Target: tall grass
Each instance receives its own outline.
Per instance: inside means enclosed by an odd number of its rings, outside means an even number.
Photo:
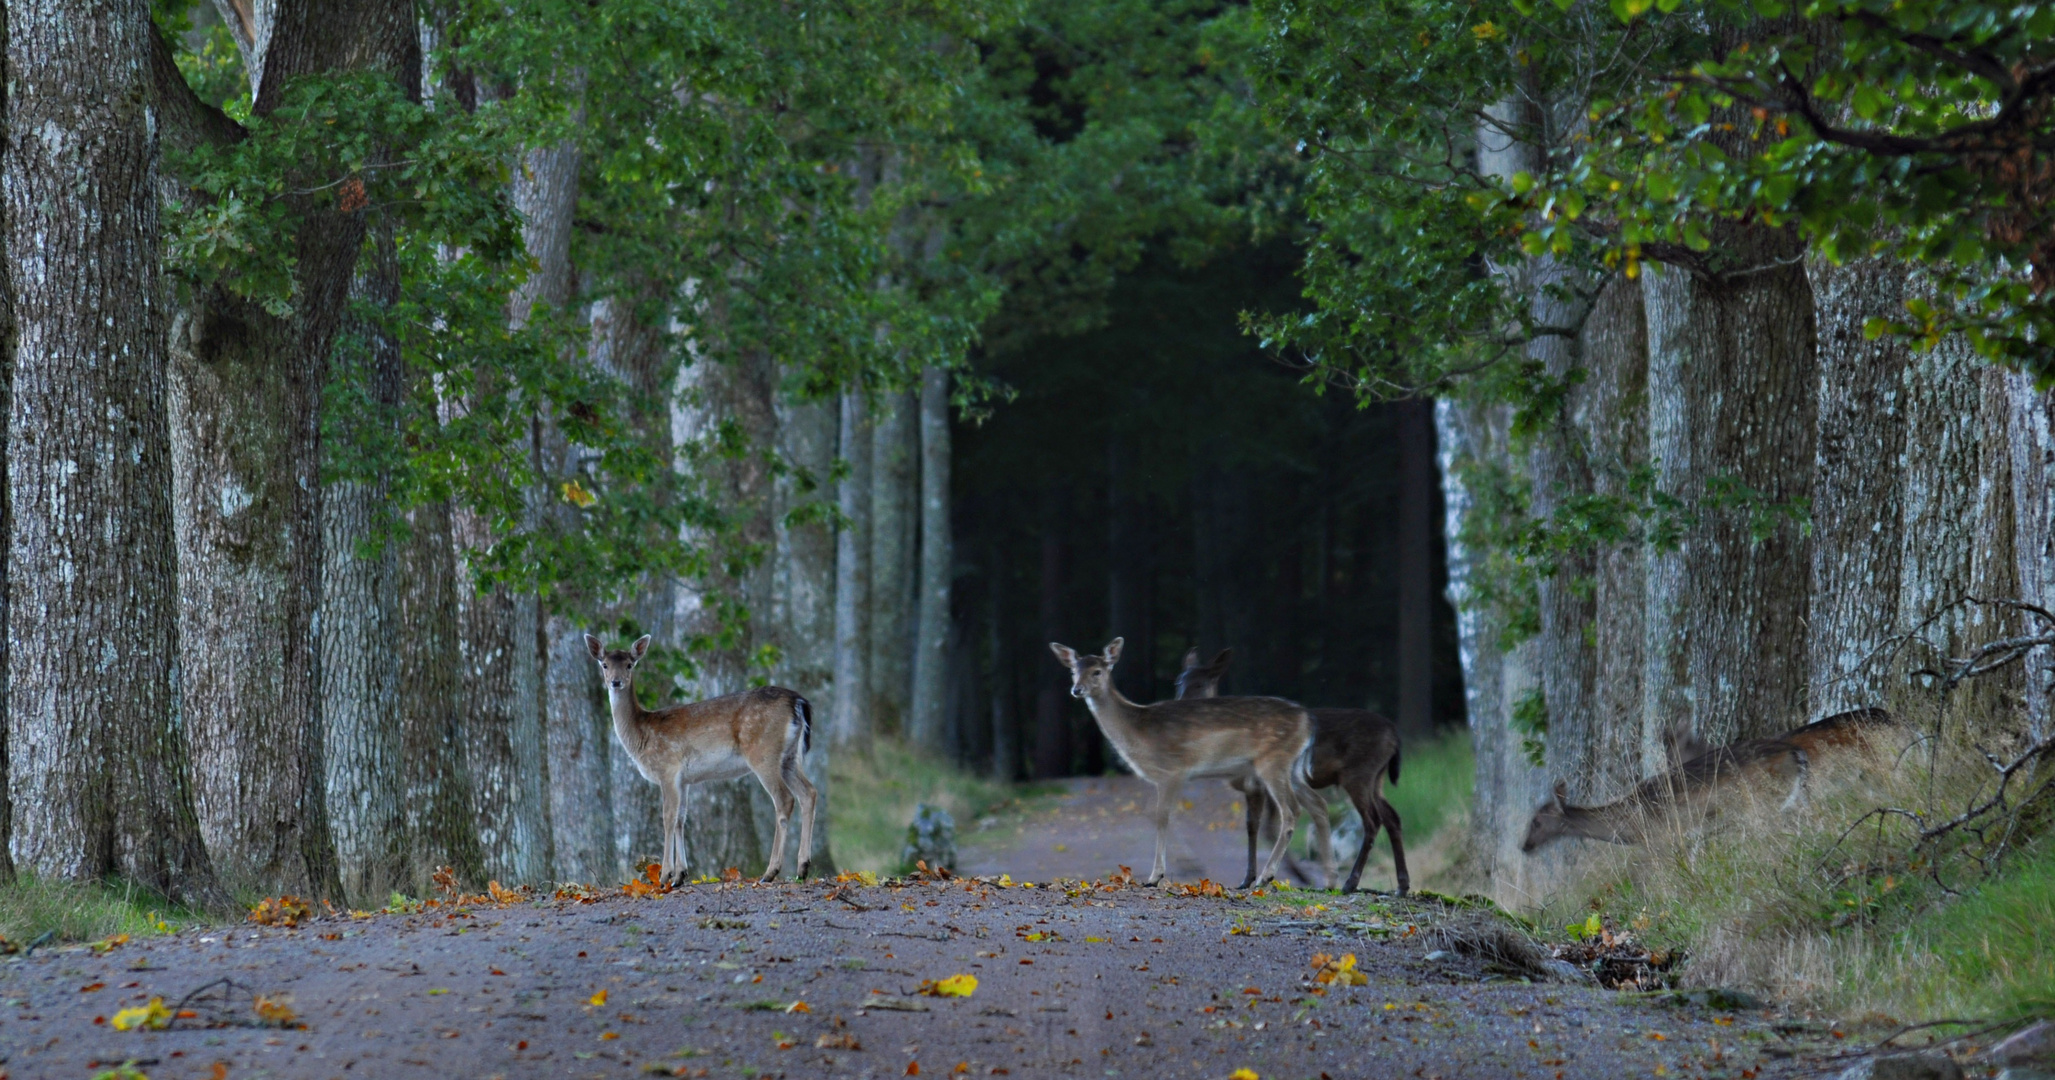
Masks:
[[[916,806],[924,801],[948,811],[957,823],[960,835],[973,829],[978,818],[1002,809],[1007,803],[1039,790],[983,777],[891,738],[878,738],[866,752],[840,752],[831,759],[829,801],[832,852],[839,869],[892,873],[901,869],[900,856]]]
[[[1578,922],[1597,911],[1609,927],[1631,931],[1652,947],[1680,950],[1686,958],[1681,977],[1688,984],[1742,988],[1854,1019],[1921,1021],[1946,1017],[2003,1019],[2055,1014],[2055,837],[2016,850],[1992,877],[1981,876],[1974,839],[1966,836],[1937,848],[1918,846],[1908,823],[1894,816],[1863,818],[1878,806],[1927,807],[1943,819],[1988,791],[1991,771],[1964,746],[1933,754],[1914,752],[1815,770],[1812,800],[1796,812],[1778,810],[1779,793],[1759,793],[1752,806],[1729,808],[1715,821],[1719,828],[1667,827],[1641,846],[1588,843],[1571,857],[1569,884],[1538,911],[1544,926]]]
[[[22,947],[48,934],[51,942],[76,942],[100,940],[119,933],[140,936],[171,932],[176,926],[200,920],[200,916],[176,907],[154,891],[123,883],[52,881],[21,873],[12,882],[0,883],[0,937]]]

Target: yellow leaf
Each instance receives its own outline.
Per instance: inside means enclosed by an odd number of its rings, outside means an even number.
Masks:
[[[619,1038],[618,1032],[609,1031],[601,1034],[599,1038],[603,1041],[615,1040]]]
[[[967,997],[973,995],[979,982],[975,976],[967,974],[956,974],[937,981],[923,981],[920,991],[922,995],[944,997]]]
[[[1478,41],[1486,41],[1493,40],[1501,36],[1501,29],[1489,20],[1473,27],[1472,32]]]
[[[589,1004],[596,1007],[602,1007],[606,1005],[607,1001],[607,991],[603,989],[598,991],[590,997]]]
[[[873,871],[864,870],[857,872],[857,878],[864,885],[868,887],[875,887],[879,884],[880,880],[879,876]]]
[[[1243,1067],[1236,1070],[1229,1075],[1229,1080],[1260,1080],[1260,1075],[1250,1068]]]
[[[1009,888],[1015,884],[1008,874],[1002,874],[998,881],[998,885],[1003,888]]]
[[[597,502],[597,497],[588,491],[576,480],[562,482],[561,491],[564,501],[571,503],[581,508],[589,508]]]
[[[109,1021],[116,1030],[124,1031],[140,1029],[161,1029],[167,1026],[172,1017],[172,1012],[164,1003],[161,997],[153,997],[147,1005],[119,1010]]]

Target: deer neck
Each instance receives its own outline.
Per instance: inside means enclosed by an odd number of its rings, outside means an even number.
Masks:
[[[1597,807],[1565,806],[1563,813],[1565,834],[1614,843],[1631,843],[1637,841],[1640,808],[1629,800]]]
[[[623,747],[633,753],[639,749],[641,741],[642,721],[650,714],[641,707],[635,695],[633,683],[618,689],[608,687],[610,709],[617,738]]]
[[[1110,678],[1103,689],[1086,697],[1086,702],[1089,710],[1105,732],[1117,742],[1131,730],[1145,708],[1125,698],[1111,683]]]

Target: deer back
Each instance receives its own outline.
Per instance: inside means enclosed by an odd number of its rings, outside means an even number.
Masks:
[[[1275,697],[1216,697],[1167,701],[1135,708],[1128,719],[1102,724],[1110,740],[1132,766],[1144,773],[1206,771],[1232,764],[1243,767],[1256,760],[1282,756],[1296,758],[1312,741],[1312,721],[1306,710],[1295,703]]]

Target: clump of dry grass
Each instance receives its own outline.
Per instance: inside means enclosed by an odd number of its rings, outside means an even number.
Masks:
[[[1592,913],[1656,946],[1680,950],[1687,957],[1679,976],[1685,985],[1733,987],[1844,1015],[1928,1019],[1943,1015],[2009,1017],[2055,1010],[2055,843],[2027,844],[1986,870],[1997,836],[1952,835],[1922,844],[1915,823],[1888,808],[1917,811],[1938,822],[1989,796],[1993,770],[1978,750],[1961,742],[1928,741],[1909,749],[1815,767],[1809,801],[1794,811],[1779,809],[1780,793],[1757,792],[1726,807],[1710,823],[1664,822],[1639,846],[1586,845],[1565,888],[1543,907],[1544,925],[1583,922]],[[2005,841],[2016,849],[2026,838],[2015,829]]]

